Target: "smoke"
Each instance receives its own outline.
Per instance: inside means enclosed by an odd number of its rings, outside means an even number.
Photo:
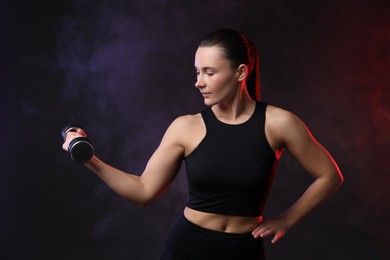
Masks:
[[[60,93],[61,100],[68,108],[68,121],[75,121],[85,127],[88,135],[95,145],[97,155],[105,161],[117,167],[135,174],[141,174],[147,161],[158,145],[167,127],[176,116],[200,108],[201,102],[197,105],[193,106],[193,85],[195,78],[193,70],[193,54],[195,50],[197,32],[186,27],[190,21],[184,19],[190,8],[181,11],[180,7],[173,7],[170,2],[156,1],[146,4],[142,1],[74,1],[74,11],[63,18],[62,26],[58,36],[58,65],[66,74]],[[154,244],[162,245],[167,230],[177,213],[183,209],[186,196],[186,186],[184,177],[182,172],[169,191],[154,205],[142,211],[111,192],[105,184],[98,184],[95,188],[95,199],[108,206],[101,209],[101,216],[97,218],[92,235],[107,257],[145,255],[145,244],[139,244],[148,239],[152,248]],[[154,250],[149,252],[149,259],[158,258],[159,252]],[[149,225],[150,230],[139,230]],[[133,249],[129,251],[129,244]],[[174,206],[171,201],[176,201]]]

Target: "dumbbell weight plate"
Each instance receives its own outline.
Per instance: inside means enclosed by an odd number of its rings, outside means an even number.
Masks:
[[[78,138],[73,139],[70,143],[68,148],[69,154],[72,160],[78,163],[84,163],[90,160],[92,157],[94,153],[94,148],[91,142],[86,138],[82,137],[78,137]]]
[[[74,139],[70,142],[70,143],[68,147],[69,154],[71,158],[74,162],[80,163],[84,163],[91,159],[94,153],[94,148],[92,144],[87,138],[83,137],[79,137]],[[62,129],[61,134],[64,140],[65,141],[67,133],[70,132],[77,132],[77,129],[84,129],[80,126],[75,124],[71,124],[66,126]]]

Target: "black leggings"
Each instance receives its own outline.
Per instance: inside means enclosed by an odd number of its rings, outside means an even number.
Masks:
[[[221,232],[208,229],[199,226],[187,220],[183,214],[171,228],[166,240],[162,254],[161,260],[214,260],[218,259],[231,260],[265,260],[263,241],[261,238],[255,239],[250,233],[240,234]]]

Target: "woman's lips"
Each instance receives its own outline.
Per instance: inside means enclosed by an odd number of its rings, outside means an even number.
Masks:
[[[208,92],[201,92],[202,96],[205,98],[210,97],[208,96],[212,93]]]

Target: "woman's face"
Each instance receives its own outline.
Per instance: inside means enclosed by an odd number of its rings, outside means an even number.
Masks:
[[[230,61],[223,57],[221,52],[221,48],[216,46],[212,47],[199,47],[195,55],[195,67],[197,75],[197,80],[194,86],[199,89],[203,96],[206,105],[211,106],[226,101],[232,101],[239,93],[239,82],[238,77],[239,75],[238,70],[233,69],[231,66]]]

